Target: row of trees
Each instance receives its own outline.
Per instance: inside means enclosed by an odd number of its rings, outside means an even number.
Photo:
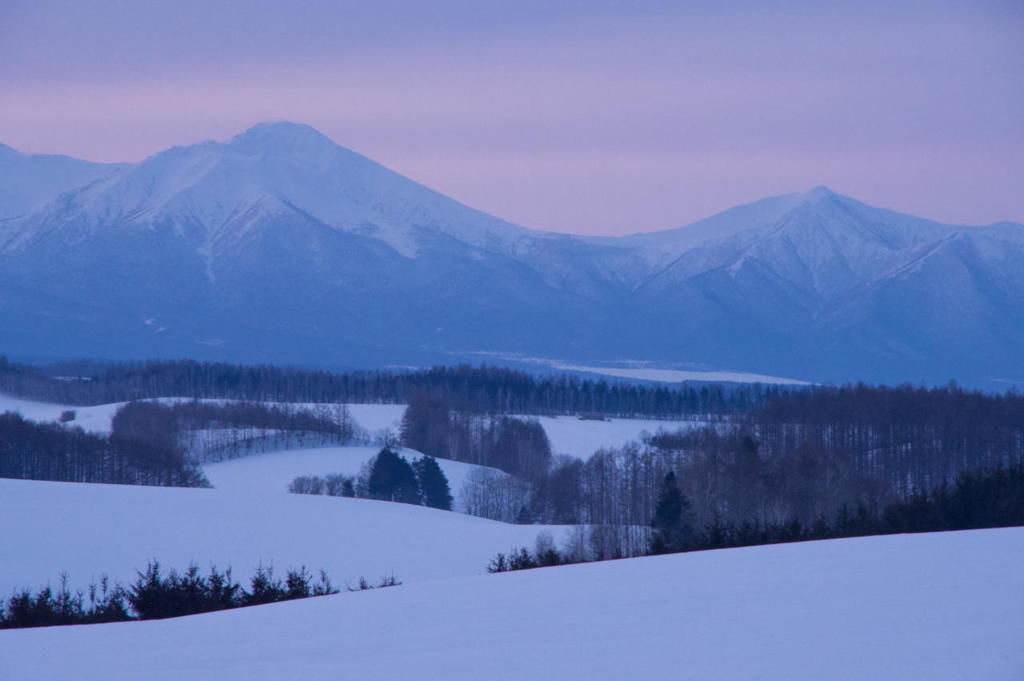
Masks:
[[[436,457],[497,468],[510,474],[529,480],[544,476],[552,460],[551,447],[544,429],[536,419],[517,418],[508,416],[490,416],[456,410],[447,399],[421,391],[409,395],[409,403],[401,423],[401,444]]]
[[[649,550],[651,518],[656,517],[666,476],[671,475],[686,502],[686,512],[697,531],[715,523],[777,527],[796,522],[805,527],[835,516],[844,507],[877,510],[931,492],[960,475],[1024,465],[1024,460],[1015,448],[1021,437],[1000,440],[991,433],[995,427],[990,419],[972,425],[890,428],[887,437],[898,431],[903,439],[884,448],[874,448],[879,437],[857,447],[835,433],[842,431],[841,423],[829,431],[823,426],[792,427],[785,442],[770,438],[774,431],[753,418],[739,422],[673,432],[660,432],[639,443],[600,450],[586,461],[557,456],[542,473],[535,472],[528,479],[484,473],[468,477],[462,492],[468,511],[505,521],[577,524],[595,527],[593,541],[601,542],[600,555],[637,555]],[[880,424],[862,423],[860,430],[882,432]]]
[[[69,423],[35,423],[11,412],[0,414],[0,477],[43,480],[174,486],[208,486],[198,464],[265,450],[330,443],[346,443],[362,435],[344,405],[321,405],[311,408],[238,402],[211,402],[189,401],[170,403],[139,401],[126,404],[112,416],[110,435],[89,434]],[[73,421],[73,412],[61,420]]]
[[[425,506],[451,511],[453,501],[448,480],[434,457],[425,455],[411,462],[390,448],[384,447],[368,464],[359,476],[352,477],[341,474],[331,474],[324,477],[309,475],[296,477],[288,486],[288,490],[293,493],[366,498]]]
[[[689,414],[699,415],[743,413],[768,398],[786,391],[776,386],[725,386],[718,384],[669,387],[585,379],[563,375],[538,377],[522,372],[487,366],[436,367],[425,371],[358,371],[343,373],[292,368],[186,361],[109,364],[73,363],[51,367],[50,371],[8,361],[0,357],[0,391],[47,401],[83,405],[137,400],[155,397],[220,398],[267,402],[346,403],[405,403],[415,392],[426,392],[449,403],[457,411],[490,414],[567,414],[590,413],[672,419]]]
[[[880,480],[884,487],[900,496],[933,488],[961,472],[1024,464],[1024,396],[1014,392],[996,395],[965,391],[953,385],[935,389],[855,385],[840,387],[825,387],[779,396],[758,406],[745,420],[747,429],[754,433],[767,457],[809,447],[829,457],[840,457],[855,474]]]
[[[570,538],[561,549],[556,548],[549,536],[541,535],[533,551],[524,547],[496,555],[487,567],[490,573],[596,560],[614,559],[628,555],[645,555],[850,537],[1021,526],[1024,522],[1024,468],[1016,467],[978,474],[965,472],[953,484],[941,486],[933,491],[916,493],[905,499],[877,507],[860,504],[855,507],[843,506],[829,517],[820,517],[810,524],[794,518],[781,522],[744,521],[740,523],[718,519],[702,524],[697,522],[687,499],[678,486],[673,473],[668,473],[663,480],[655,514],[647,530],[648,544],[636,554],[608,551],[609,543],[603,534],[608,529],[600,526],[585,529]]]
[[[184,450],[186,455],[199,462],[217,461],[260,451],[327,444],[345,444],[356,438],[365,438],[344,405],[314,405],[270,404],[236,401],[198,401],[159,402],[142,400],[128,403],[118,410],[112,420],[112,430],[115,435],[136,442],[155,443]]]
[[[26,420],[16,413],[0,413],[0,477],[9,478],[79,482],[196,487],[209,486],[199,467],[178,447],[171,443],[138,439],[117,429],[109,437],[87,433],[78,428],[51,423],[37,423]]]

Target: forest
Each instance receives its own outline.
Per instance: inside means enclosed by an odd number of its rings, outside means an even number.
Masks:
[[[216,403],[193,401],[170,403],[139,401],[126,403],[113,415],[109,436],[86,433],[77,427],[56,423],[35,423],[11,412],[0,414],[0,477],[39,480],[192,487],[209,485],[200,469],[200,464],[273,449],[347,443],[359,433],[343,404],[315,408],[236,402]]]
[[[804,528],[831,522],[842,509],[867,508],[871,513],[936,491],[965,475],[1017,469],[1024,464],[1024,399],[1020,394],[988,395],[950,386],[935,388],[854,386],[820,388],[778,395],[733,418],[675,431],[659,430],[642,441],[600,450],[586,460],[554,455],[540,425],[523,418],[512,428],[503,417],[460,412],[436,396],[414,396],[402,422],[402,444],[433,455],[495,467],[511,475],[482,471],[470,476],[459,494],[467,511],[502,521],[571,524],[590,527],[587,553],[598,556],[638,556],[650,550],[652,523],[666,476],[671,475],[680,491],[697,534],[718,526],[782,527],[795,523]]]

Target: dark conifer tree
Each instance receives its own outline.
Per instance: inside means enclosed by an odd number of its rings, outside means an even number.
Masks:
[[[664,476],[652,524],[651,553],[660,554],[687,550],[693,548],[695,535],[690,504],[679,488],[675,473],[671,471]]]
[[[401,456],[389,448],[384,448],[379,452],[372,465],[367,486],[369,498],[413,504],[420,504],[422,500],[419,484],[412,466]]]
[[[425,455],[412,464],[415,471],[423,497],[423,502],[426,506],[446,510],[451,510],[453,501],[448,481],[444,473],[437,462],[433,457]]]

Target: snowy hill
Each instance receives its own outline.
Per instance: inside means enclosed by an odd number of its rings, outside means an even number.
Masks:
[[[325,569],[336,583],[355,583],[361,575],[372,581],[391,573],[406,583],[482,573],[491,557],[516,545],[532,546],[539,532],[549,528],[556,537],[566,530],[556,526],[512,525],[457,513],[404,504],[358,499],[251,491],[244,489],[192,489],[31,481],[0,479],[0,515],[18,519],[17,527],[7,533],[0,573],[0,595],[18,588],[37,587],[48,581],[55,583],[61,570],[69,573],[72,587],[84,587],[105,572],[113,579],[128,582],[154,557],[169,567],[183,568],[192,560],[203,566],[233,567],[236,578],[246,579],[255,567],[272,563],[279,570],[305,565],[312,569]]]
[[[85,163],[83,175],[46,170],[46,191],[10,183],[25,208],[3,213],[24,216],[0,221],[0,323],[7,329],[2,352],[37,356],[173,357],[352,366],[449,362],[479,352],[554,358],[582,365],[618,360],[639,360],[810,380],[947,381],[950,377],[969,383],[1024,379],[1018,360],[1024,349],[1024,226],[1008,223],[982,227],[946,225],[869,206],[824,187],[742,205],[683,228],[619,238],[587,238],[528,230],[464,206],[331,141],[308,126],[280,122],[257,125],[230,140],[169,149],[136,164],[99,167]]]
[[[208,464],[203,467],[204,473],[216,489],[239,493],[272,495],[284,493],[289,483],[297,477],[307,475],[325,476],[338,473],[355,477],[380,451],[380,446],[355,446],[351,447],[325,447],[278,451],[248,456],[223,462]],[[453,510],[461,511],[459,504],[459,493],[471,470],[484,468],[498,475],[505,475],[496,469],[444,459],[437,459],[438,464],[447,478],[452,496],[455,500]],[[398,452],[410,462],[423,455],[418,451],[403,449]]]
[[[0,631],[0,658],[8,675],[21,681],[175,679],[230,681],[260,679],[435,679],[591,679],[654,678],[795,681],[906,681],[1016,681],[1024,668],[1024,576],[1016,567],[1024,556],[1024,528],[850,539],[655,557],[409,584],[395,588],[256,607],[163,621]]]

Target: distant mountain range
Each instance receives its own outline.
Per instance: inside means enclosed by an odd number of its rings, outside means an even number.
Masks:
[[[1004,223],[985,226],[946,225],[869,206],[823,187],[746,204],[678,229],[616,238],[583,237],[525,229],[460,204],[334,143],[307,125],[262,123],[228,141],[172,148],[135,164],[96,164],[60,156],[28,156],[0,144],[0,352],[18,356],[133,358],[178,356],[334,366],[420,364],[476,355],[546,357],[579,363],[634,360],[830,381],[957,381],[994,386],[1024,380],[1024,224]]]

